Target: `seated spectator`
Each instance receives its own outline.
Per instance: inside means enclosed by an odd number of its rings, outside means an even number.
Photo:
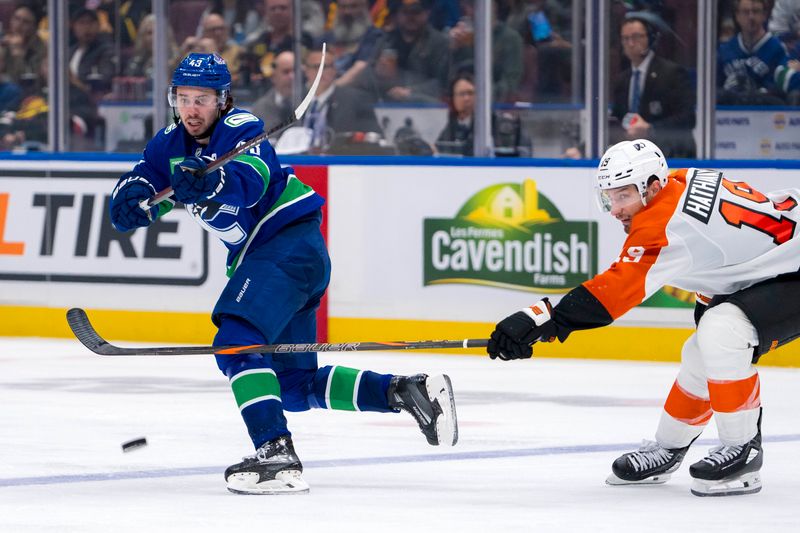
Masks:
[[[336,84],[340,86],[349,85],[368,65],[372,58],[375,46],[384,33],[374,25],[370,16],[367,0],[338,0],[331,29],[322,36],[321,41],[327,43],[329,51],[335,56],[335,67],[338,74]]]
[[[216,13],[222,16],[227,27],[232,34],[233,40],[240,46],[244,45],[247,36],[256,32],[260,31],[262,19],[256,6],[263,4],[263,0],[214,0],[202,14],[201,21],[210,13]]]
[[[3,49],[5,69],[9,81],[19,85],[25,93],[30,93],[40,91],[46,86],[46,81],[38,68],[47,58],[47,44],[38,36],[37,29],[43,15],[38,3],[31,1],[18,3],[12,12],[9,23],[8,32],[0,39]]]
[[[145,77],[152,81],[153,69],[153,40],[155,24],[155,16],[151,13],[142,18],[136,33],[136,38],[131,58],[125,63],[124,74],[128,76]],[[169,57],[174,57],[177,53],[177,48],[171,31],[168,27],[168,51]]]
[[[446,154],[454,154],[468,156],[473,155],[474,142],[473,138],[475,97],[475,90],[473,77],[468,74],[463,74],[456,77],[451,85],[450,98],[450,110],[447,124],[438,137],[436,143],[436,148],[439,153]]]
[[[48,104],[46,98],[40,94],[34,94],[23,98],[16,113],[8,113],[0,116],[0,151],[9,151],[17,149],[34,150],[40,151],[46,149],[48,140]]]
[[[264,0],[264,17],[263,29],[258,32],[247,37],[244,54],[241,60],[241,80],[244,85],[261,85],[264,89],[268,88],[275,59],[280,52],[293,49],[293,0]],[[303,32],[300,38],[303,47],[310,50],[312,43],[312,37],[307,33]]]
[[[430,11],[430,0],[396,0],[390,3],[396,25],[395,29],[384,35],[376,46],[375,58],[372,64],[360,74],[354,82],[354,86],[367,92],[371,92],[377,100],[395,102],[439,102],[443,99],[450,63],[448,41],[446,36],[432,28],[428,22]]]
[[[789,51],[789,56],[795,59],[800,58],[800,1],[794,0],[775,0],[770,17],[768,27],[769,31],[785,43]]]
[[[228,28],[222,16],[216,13],[210,13],[201,20],[203,38],[211,39],[215,45],[216,51],[226,62],[231,73],[233,85],[238,85],[240,80],[239,72],[240,70],[240,56],[243,48],[230,38]]]
[[[620,28],[620,37],[623,53],[630,63],[630,67],[619,75],[613,89],[609,136],[612,144],[625,140],[648,138],[659,145],[667,158],[681,157],[690,158],[696,157],[696,148],[692,132],[695,125],[695,94],[688,72],[680,65],[655,54],[654,49],[660,33],[654,24],[640,12],[632,12],[627,14]]]
[[[0,45],[0,121],[5,115],[9,113],[13,114],[19,107],[22,97],[22,91],[19,85],[10,79],[7,73],[5,64],[6,58],[5,46]]]
[[[556,102],[567,101],[571,98],[572,28],[572,0],[522,0],[511,7],[506,23],[522,37],[525,54],[531,57],[532,66],[545,75],[539,76],[537,72],[526,72],[533,85],[525,87],[526,92],[518,96],[524,101]]]
[[[497,15],[497,2],[492,2],[492,62],[493,100],[499,102],[509,102],[515,100],[523,73],[522,54],[522,39],[519,34],[508,27]],[[454,73],[463,72],[474,72],[474,4],[472,0],[461,0],[462,19],[449,31],[450,45],[452,52],[452,69]]]
[[[101,125],[101,119],[97,113],[97,101],[110,91],[115,68],[113,45],[105,34],[101,35],[99,31],[99,19],[95,10],[81,8],[74,12],[71,22],[71,28],[75,43],[71,48],[69,55],[69,76],[70,80],[69,101],[71,111],[82,121],[81,132],[88,140],[96,137],[96,129]]]
[[[447,124],[437,138],[436,147],[438,153],[467,156],[474,156],[474,129],[475,89],[474,80],[471,74],[464,73],[456,76],[450,86],[450,111]],[[496,156],[530,156],[531,150],[531,143],[529,138],[523,133],[519,119],[508,113],[500,112],[492,115],[492,129]]]
[[[768,14],[765,0],[735,0],[734,8],[736,21],[740,29],[735,38],[721,44],[718,53],[718,103],[725,105],[773,105],[800,104],[800,73],[791,66],[785,46],[771,33],[765,30],[765,26]]]
[[[292,89],[294,81],[294,53],[286,49],[276,55],[273,63],[270,67],[271,77],[271,87],[264,95],[254,102],[250,109],[252,113],[263,120],[266,130],[282,122],[293,114],[294,108],[292,97]]]
[[[336,72],[332,55],[326,53],[325,66],[316,93],[303,119],[303,127],[310,129],[310,147],[312,152],[325,153],[332,143],[337,133],[362,132],[382,132],[373,109],[359,92],[349,87],[340,87],[335,84]],[[321,50],[312,50],[307,53],[303,64],[306,80],[310,84],[316,76],[322,56]]]

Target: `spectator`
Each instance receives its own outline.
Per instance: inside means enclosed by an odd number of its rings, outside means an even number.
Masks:
[[[202,21],[209,13],[216,13],[222,16],[228,29],[232,31],[234,41],[239,45],[243,45],[247,36],[259,31],[261,24],[262,18],[255,6],[262,4],[262,0],[214,0],[201,16]]]
[[[455,78],[451,84],[450,99],[450,111],[447,124],[437,138],[436,146],[438,153],[469,156],[473,155],[473,130],[474,124],[475,90],[473,78],[470,74],[461,74]]]
[[[785,43],[789,50],[790,56],[796,59],[800,57],[800,0],[775,0],[769,21],[768,27],[769,31],[775,35]]]
[[[303,126],[311,131],[311,150],[318,153],[327,151],[337,133],[354,132],[381,132],[373,108],[366,104],[362,94],[349,87],[341,87],[335,84],[337,70],[333,67],[334,59],[330,54],[326,54],[325,65],[316,94],[303,118]],[[312,50],[307,53],[304,62],[304,73],[309,84],[316,75],[322,56],[321,50]]]
[[[788,102],[794,105],[800,104],[800,74],[790,66],[786,49],[779,39],[765,29],[768,14],[765,0],[736,0],[734,5],[735,17],[739,30],[735,38],[721,44],[718,53],[718,103],[726,105],[784,105]]]
[[[101,35],[98,15],[95,10],[81,8],[74,12],[71,22],[71,28],[75,43],[71,48],[69,56],[69,77],[70,81],[69,100],[70,108],[79,125],[77,132],[88,140],[87,148],[94,148],[91,139],[96,137],[101,120],[97,113],[97,101],[110,91],[112,78],[115,71],[115,61],[113,47],[106,34]],[[80,136],[74,136],[76,141]]]
[[[522,56],[522,39],[519,34],[508,27],[498,16],[497,2],[492,2],[492,65],[493,97],[496,102],[507,102],[515,100],[523,73]],[[452,68],[456,73],[465,71],[474,72],[474,4],[472,0],[462,0],[460,4],[463,16],[459,22],[449,31],[450,47],[452,51]]]
[[[271,79],[273,65],[277,56],[280,52],[293,49],[293,0],[264,0],[265,17],[264,22],[264,27],[259,33],[249,35],[245,44],[246,51],[242,59],[241,75],[243,84],[247,86],[251,83],[269,85],[264,81]],[[300,37],[302,46],[307,49],[311,48],[312,40],[311,36],[304,32]]]
[[[253,103],[251,110],[253,114],[263,120],[267,129],[283,121],[293,113],[292,90],[294,79],[294,53],[286,49],[276,55],[273,63],[270,67],[271,77],[271,89]]]
[[[450,111],[447,124],[437,138],[436,146],[438,153],[468,156],[474,155],[474,133],[475,89],[474,80],[471,74],[463,73],[456,76],[450,85]],[[522,131],[520,120],[516,116],[503,112],[499,112],[492,115],[492,128],[495,151],[496,156],[530,156],[531,141]]]
[[[525,101],[535,101],[552,102],[567,101],[571,98],[572,30],[572,2],[568,0],[522,0],[512,7],[507,19],[507,25],[522,37],[527,70],[525,94],[520,94],[520,98]],[[546,74],[539,76],[539,71]]]
[[[239,84],[240,58],[242,48],[234,40],[230,39],[228,27],[225,22],[224,18],[219,14],[215,13],[210,13],[202,19],[202,37],[210,39],[214,42],[216,52],[225,60],[232,75],[232,82],[235,87]]]
[[[0,121],[8,113],[13,114],[19,107],[22,97],[22,90],[18,84],[11,80],[5,69],[6,52],[4,46],[0,45]]]
[[[155,25],[155,17],[152,13],[143,17],[136,32],[136,37],[133,50],[133,54],[125,66],[124,73],[128,76],[145,77],[152,81],[153,69],[153,40]],[[174,37],[169,27],[167,28],[168,38],[168,51],[169,57],[175,57],[178,52]]]
[[[624,56],[630,61],[630,67],[621,73],[614,87],[612,98],[611,123],[609,131],[612,144],[625,140],[647,138],[658,144],[669,158],[681,157],[692,158],[696,156],[696,148],[692,132],[695,125],[695,95],[688,72],[680,65],[655,54],[654,49],[659,33],[654,24],[640,12],[629,12],[620,27],[620,39]]]
[[[349,85],[368,66],[377,43],[383,35],[382,31],[374,26],[370,15],[367,0],[338,0],[332,27],[320,40],[328,44],[330,50],[335,57],[335,67],[339,75],[335,83],[340,86]]]
[[[395,16],[396,28],[385,35],[376,46],[374,63],[358,76],[354,84],[360,88],[374,93],[377,99],[398,102],[440,102],[444,94],[449,68],[448,39],[441,33],[432,28],[428,22],[430,10],[430,0],[396,0],[390,3],[391,9]]]
[[[3,60],[9,81],[17,84],[27,93],[41,91],[46,85],[46,80],[41,74],[38,67],[47,60],[47,46],[37,33],[37,29],[42,17],[42,12],[36,2],[20,2],[15,7],[10,18],[8,31],[0,41],[3,47]]]

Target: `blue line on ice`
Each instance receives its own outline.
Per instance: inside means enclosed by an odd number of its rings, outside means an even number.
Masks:
[[[333,468],[349,466],[363,466],[381,464],[394,464],[418,462],[431,462],[505,458],[590,453],[617,451],[629,451],[637,448],[639,444],[626,443],[606,444],[496,450],[427,454],[408,456],[369,457],[310,461],[304,462],[305,468]],[[104,481],[116,481],[132,479],[177,477],[201,475],[221,475],[226,466],[208,466],[134,471],[128,471],[64,475],[25,477],[0,479],[0,487],[10,487]],[[765,436],[763,440],[768,443],[800,441],[800,434]],[[717,440],[698,440],[696,445],[717,445]]]

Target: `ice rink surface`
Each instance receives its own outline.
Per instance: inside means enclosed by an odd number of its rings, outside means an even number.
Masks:
[[[712,424],[690,451],[683,466],[665,486],[613,487],[603,484],[615,457],[653,436],[662,405],[678,369],[672,364],[536,359],[503,363],[476,356],[374,353],[324,354],[319,362],[394,373],[448,373],[454,381],[461,438],[455,448],[429,447],[409,415],[316,411],[287,414],[311,493],[293,496],[240,496],[227,492],[222,476],[224,468],[253,451],[225,379],[218,371],[211,356],[105,358],[91,354],[74,340],[0,339],[0,525],[1,532],[154,532],[359,531],[394,532],[573,531],[768,532],[799,531],[800,421],[797,411],[800,370],[761,367],[765,463],[762,473],[764,488],[758,495],[701,499],[690,494],[689,464],[703,457],[717,437]],[[123,454],[120,443],[144,435],[149,446]]]

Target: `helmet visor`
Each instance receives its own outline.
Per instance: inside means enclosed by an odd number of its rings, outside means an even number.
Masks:
[[[168,101],[170,106],[177,108],[197,107],[201,108],[224,107],[227,97],[227,91],[215,91],[215,93],[193,94],[179,94],[177,86],[170,86],[168,93]]]
[[[609,212],[613,209],[619,210],[638,204],[642,204],[642,197],[635,185],[627,185],[620,187],[612,188],[608,189],[596,188],[598,206],[602,212]]]

